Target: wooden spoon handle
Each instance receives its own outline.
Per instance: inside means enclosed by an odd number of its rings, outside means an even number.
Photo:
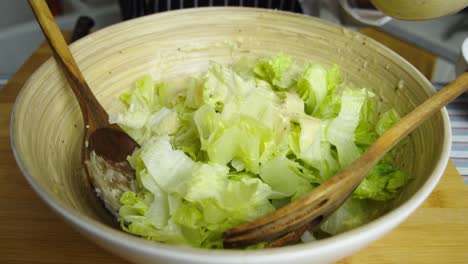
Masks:
[[[54,18],[49,9],[45,0],[29,0],[29,3],[53,52],[55,59],[60,65],[69,84],[78,100],[83,116],[85,124],[89,126],[88,130],[92,132],[97,128],[108,125],[108,115],[107,113],[97,100],[87,84],[69,49],[67,44],[63,37],[62,33],[56,23]]]

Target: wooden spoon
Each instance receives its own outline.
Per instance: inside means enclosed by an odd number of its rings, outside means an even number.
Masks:
[[[245,224],[240,225],[229,230],[224,233],[224,244],[225,248],[242,247],[260,242],[268,242],[267,247],[276,247],[297,242],[305,231],[317,229],[331,214],[337,210],[352,193],[378,161],[402,139],[443,107],[468,89],[468,71],[456,79],[404,117],[378,139],[363,155],[327,181],[299,199],[267,215]]]
[[[62,70],[70,87],[73,91],[79,103],[84,122],[84,136],[81,151],[81,157],[87,174],[97,194],[112,213],[117,216],[120,205],[119,200],[121,193],[132,189],[131,181],[134,177],[134,172],[128,163],[126,159],[138,146],[136,142],[124,132],[121,128],[114,124],[110,124],[108,114],[95,97],[86,82],[81,72],[72,56],[67,44],[48,7],[45,0],[29,0],[30,5],[53,52],[56,62]]]

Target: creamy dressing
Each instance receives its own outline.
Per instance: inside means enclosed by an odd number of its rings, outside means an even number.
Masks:
[[[120,198],[123,193],[127,191],[133,191],[132,182],[134,176],[123,169],[129,164],[126,162],[119,162],[121,163],[110,162],[99,156],[93,151],[90,154],[90,159],[86,163],[88,171],[97,195],[104,203],[107,208],[116,216],[118,216],[118,212],[121,205],[120,202]]]

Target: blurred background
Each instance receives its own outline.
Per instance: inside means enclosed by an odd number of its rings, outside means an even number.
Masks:
[[[291,11],[322,18],[332,22],[354,28],[370,27],[418,47],[432,54],[437,58],[434,64],[435,69],[429,78],[434,82],[446,82],[455,78],[454,64],[458,56],[462,42],[468,35],[468,14],[467,10],[446,17],[420,22],[402,21],[385,17],[370,4],[368,0],[223,0],[94,0],[47,0],[60,25],[65,30],[72,31],[79,16],[88,16],[94,21],[93,31],[103,27],[142,15],[175,9],[214,5],[215,6],[232,5],[253,6]],[[2,0],[0,4],[0,74],[4,80],[13,74],[39,45],[43,41],[43,37],[26,0],[14,1],[8,1]]]

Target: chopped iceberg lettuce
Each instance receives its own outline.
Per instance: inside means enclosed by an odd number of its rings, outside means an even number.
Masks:
[[[250,64],[243,60],[237,65],[224,65],[211,61],[206,72],[171,82],[154,82],[149,75],[136,82],[135,89],[120,96],[126,109],[110,117],[110,121],[119,125],[131,135],[141,146],[127,159],[136,173],[135,192],[125,192],[120,199],[119,219],[123,230],[153,241],[207,248],[222,248],[222,233],[233,226],[253,220],[297,199],[324,182],[358,157],[381,135],[399,120],[397,112],[391,109],[379,116],[376,109],[380,109],[374,94],[365,89],[351,89],[345,86],[338,65],[327,66],[309,62],[302,65],[285,55],[279,55]],[[410,179],[409,175],[398,168],[394,159],[397,152],[393,150],[381,160],[357,188],[349,200],[321,226],[320,234],[336,234],[366,223],[385,212],[385,204],[397,196]],[[258,244],[249,248],[262,248],[265,244]]]
[[[286,56],[281,54],[266,60],[261,61],[255,65],[254,70],[255,76],[261,79],[270,83],[275,89],[280,90],[287,90],[293,87],[298,77],[298,68],[291,57]]]
[[[328,89],[327,86],[327,73],[326,69],[322,66],[318,64],[314,64],[309,66],[298,81],[296,91],[305,102],[305,112],[312,115],[316,113],[319,108],[324,100],[327,94]]]
[[[368,97],[368,92],[364,89],[357,90],[345,89],[341,97],[341,108],[337,117],[332,120],[326,129],[325,135],[329,142],[335,146],[337,150],[338,159],[341,166],[342,167],[346,166],[359,157],[361,153],[355,142],[355,132],[359,122],[361,109]]]

